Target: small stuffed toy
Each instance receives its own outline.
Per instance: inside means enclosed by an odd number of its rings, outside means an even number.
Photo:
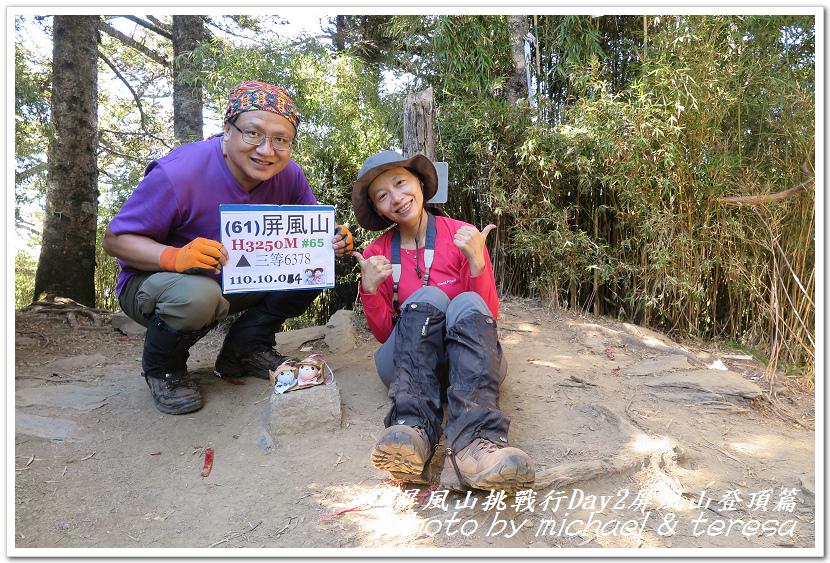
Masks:
[[[282,394],[296,385],[297,381],[296,377],[297,373],[297,369],[293,362],[287,362],[282,364],[275,370],[270,373],[271,384],[277,394]]]
[[[322,384],[331,385],[334,381],[334,375],[331,369],[319,354],[313,354],[301,361],[292,360],[284,363],[270,373],[271,384],[276,394],[282,394],[286,392]],[[328,368],[331,380],[326,383],[324,367]]]
[[[296,364],[297,374],[297,381],[298,387],[302,387],[312,385],[316,385],[324,382],[323,365],[323,360],[310,356]]]

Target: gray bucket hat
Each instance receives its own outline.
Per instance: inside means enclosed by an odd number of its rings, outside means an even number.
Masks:
[[[376,177],[387,170],[398,167],[406,168],[418,174],[423,181],[424,201],[428,201],[436,194],[438,187],[437,173],[434,165],[426,156],[419,154],[407,159],[395,151],[384,151],[368,157],[363,164],[353,188],[352,199],[353,210],[360,226],[365,229],[373,231],[382,230],[390,226],[390,223],[379,216],[372,206],[368,196],[368,187]]]

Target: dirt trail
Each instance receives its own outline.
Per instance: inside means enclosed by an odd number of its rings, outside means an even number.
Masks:
[[[386,391],[374,372],[372,357],[376,344],[360,317],[348,333],[355,346],[327,346],[323,338],[292,344],[282,353],[323,355],[335,374],[342,420],[335,428],[319,428],[313,414],[301,431],[285,434],[270,432],[272,409],[267,381],[246,379],[246,385],[233,385],[212,376],[212,364],[223,335],[215,331],[194,347],[189,364],[206,402],[201,411],[178,417],[158,413],[140,373],[142,335],[124,336],[109,326],[109,314],[98,315],[103,328],[90,327],[92,316],[75,315],[73,330],[63,314],[29,311],[16,313],[14,486],[15,516],[9,555],[31,555],[31,548],[188,548],[193,548],[274,548],[277,555],[307,548],[681,548],[788,548],[781,555],[819,554],[816,534],[814,407],[812,396],[786,385],[777,390],[776,410],[760,397],[768,387],[761,365],[684,347],[643,328],[543,308],[532,301],[510,299],[502,305],[499,331],[510,366],[500,405],[511,418],[510,440],[533,456],[538,471],[535,489],[516,495],[448,493],[392,483],[369,463],[369,453],[389,405]],[[215,461],[209,477],[200,477],[206,447],[215,450]]]

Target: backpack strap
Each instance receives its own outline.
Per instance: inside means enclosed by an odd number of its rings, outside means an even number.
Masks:
[[[398,296],[399,283],[402,275],[401,257],[400,234],[400,229],[396,226],[393,231],[391,245],[391,254],[393,289],[393,327],[400,317],[400,310]],[[427,212],[428,217],[426,237],[424,251],[424,263],[425,271],[423,277],[423,287],[428,285],[430,270],[434,260],[435,248],[435,242],[437,234],[436,220],[433,214]],[[416,271],[418,267],[418,256],[416,247]]]

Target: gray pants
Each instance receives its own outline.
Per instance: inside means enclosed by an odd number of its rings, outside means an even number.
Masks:
[[[223,295],[220,284],[211,277],[168,272],[155,272],[130,277],[119,298],[122,309],[130,318],[146,327],[149,323],[149,318],[155,313],[173,329],[179,331],[192,331],[201,329],[230,315],[248,308],[261,300],[265,293],[250,293]]]
[[[446,314],[446,323],[448,331],[462,317],[474,312],[485,315],[491,314],[484,300],[477,294],[473,292],[460,293],[451,303],[447,295],[439,289],[428,286],[413,293],[402,305],[402,310],[409,302],[429,303]],[[374,357],[378,374],[385,386],[389,388],[394,380],[395,375],[394,356],[394,349],[397,332],[394,328],[391,335],[386,342],[375,352]],[[500,384],[505,379],[508,367],[506,358],[502,355],[500,366]]]

